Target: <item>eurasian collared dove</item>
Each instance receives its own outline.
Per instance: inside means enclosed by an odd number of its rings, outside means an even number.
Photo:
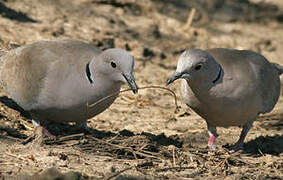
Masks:
[[[15,101],[25,110],[31,113],[35,127],[44,122],[75,122],[79,124],[86,125],[86,120],[106,110],[113,102],[116,99],[117,95],[107,99],[101,102],[94,107],[87,109],[87,103],[91,104],[102,98],[114,93],[118,93],[122,84],[127,82],[135,94],[138,90],[133,76],[134,58],[127,51],[120,49],[109,49],[101,52],[97,47],[83,42],[67,40],[55,40],[53,41],[41,41],[12,50],[5,53],[0,57],[0,81],[4,89],[11,97]]]
[[[269,112],[272,110],[278,100],[280,93],[280,81],[279,77],[283,72],[283,67],[277,64],[271,63],[260,54],[246,50],[237,50],[220,48],[210,49],[206,51],[197,49],[191,50],[186,50],[179,58],[176,71],[171,78],[167,81],[167,85],[171,83],[177,79],[182,78],[181,87],[181,94],[186,104],[190,107],[198,114],[205,119],[207,124],[209,137],[208,144],[208,148],[215,148],[215,140],[217,136],[216,127],[240,126],[243,127],[239,140],[235,145],[232,152],[242,149],[245,137],[252,126],[254,120],[261,114]]]

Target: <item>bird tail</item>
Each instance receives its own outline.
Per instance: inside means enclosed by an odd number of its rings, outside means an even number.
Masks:
[[[277,70],[279,75],[283,74],[283,66],[276,63],[272,63],[273,67]]]

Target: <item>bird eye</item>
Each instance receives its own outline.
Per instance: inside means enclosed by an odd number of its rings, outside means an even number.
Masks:
[[[112,60],[111,65],[114,69],[115,68],[117,67],[116,62],[115,64]]]
[[[199,63],[198,65],[196,65],[194,69],[197,71],[201,69],[202,67],[201,63],[200,65]]]

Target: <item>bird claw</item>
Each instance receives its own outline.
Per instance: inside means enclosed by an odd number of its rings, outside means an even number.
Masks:
[[[82,133],[88,134],[92,134],[93,133],[91,128],[87,126],[87,121],[79,123],[76,124],[77,130],[82,131],[84,132]]]
[[[209,144],[208,143],[207,148],[211,150],[216,150],[217,148],[218,147],[214,144]]]
[[[243,145],[235,145],[234,147],[230,148],[228,152],[230,153],[228,154],[232,154],[237,152],[241,150],[243,150]]]

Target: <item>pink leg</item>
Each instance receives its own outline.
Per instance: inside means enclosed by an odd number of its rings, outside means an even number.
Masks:
[[[218,136],[217,134],[216,127],[212,127],[208,125],[208,132],[209,136],[208,145],[207,145],[209,149],[216,149],[215,140],[216,142],[216,137]]]

